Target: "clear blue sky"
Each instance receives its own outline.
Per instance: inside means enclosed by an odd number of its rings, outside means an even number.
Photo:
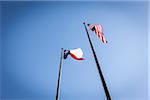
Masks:
[[[69,57],[64,62],[62,74],[61,91],[60,100],[105,100],[105,95],[91,50],[83,24],[84,21],[88,23],[99,23],[103,25],[104,29],[104,33],[108,40],[108,45],[104,44],[97,38],[95,34],[90,31],[90,36],[94,45],[106,82],[113,100],[147,100],[148,90],[148,66],[147,62],[148,38],[148,2],[35,2],[29,1],[31,2],[1,2],[2,8],[2,12],[1,16],[2,20],[2,32],[1,36],[2,40],[2,56],[1,83],[2,81],[1,90],[2,100],[40,100],[55,100],[60,57],[60,51],[62,47],[65,49],[82,48],[86,61],[77,61]]]

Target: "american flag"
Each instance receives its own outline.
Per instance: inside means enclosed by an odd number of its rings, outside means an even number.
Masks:
[[[107,43],[107,41],[105,37],[103,32],[103,28],[102,25],[98,24],[91,24],[93,25],[88,24],[89,27],[92,31],[96,31],[95,32],[100,39],[101,39],[103,43]]]

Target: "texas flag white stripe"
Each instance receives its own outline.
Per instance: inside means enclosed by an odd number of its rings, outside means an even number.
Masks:
[[[70,53],[71,57],[77,60],[84,60],[83,56],[83,52],[81,48],[76,48],[78,49],[70,50]]]

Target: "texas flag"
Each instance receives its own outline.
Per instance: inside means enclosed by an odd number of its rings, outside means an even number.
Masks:
[[[66,59],[68,55],[69,55],[76,60],[84,60],[83,56],[83,52],[81,48],[76,48],[78,49],[68,50],[64,50],[64,59]]]

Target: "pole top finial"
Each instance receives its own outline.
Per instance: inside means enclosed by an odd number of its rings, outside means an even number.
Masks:
[[[90,24],[86,24],[89,26],[90,26]]]

